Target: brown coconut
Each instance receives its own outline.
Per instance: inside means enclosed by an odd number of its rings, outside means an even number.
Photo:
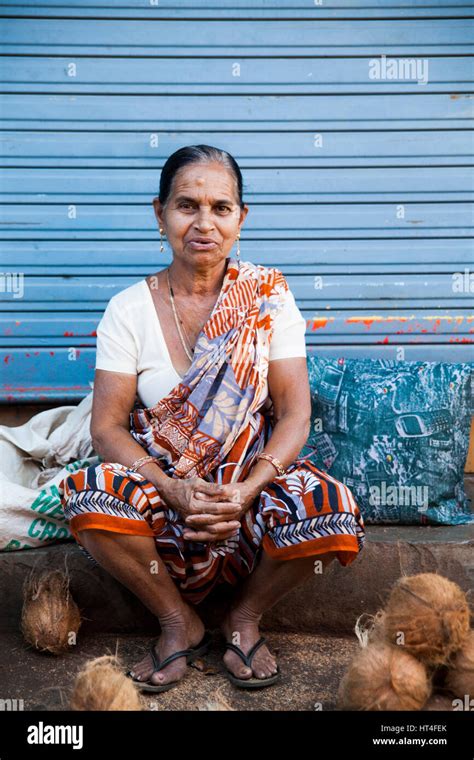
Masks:
[[[60,570],[46,571],[39,575],[32,573],[27,577],[23,589],[23,605],[21,619],[21,628],[24,638],[38,650],[58,654],[65,652],[69,646],[75,643],[75,638],[81,624],[81,617],[80,612],[69,591],[69,577]]]
[[[437,693],[431,696],[423,707],[421,711],[453,711],[452,698],[444,694]]]
[[[374,711],[385,711],[420,710],[431,694],[431,684],[425,665],[402,649],[377,641],[364,646],[355,657],[341,681],[338,691],[338,709],[345,710]]]
[[[471,629],[461,648],[455,653],[448,664],[448,668],[445,680],[445,685],[457,698],[464,698],[467,694],[471,700],[474,696],[474,629]]]
[[[433,573],[425,573],[400,578],[393,587],[386,605],[384,625],[388,642],[399,646],[428,665],[440,665],[446,662],[451,655],[461,647],[469,632],[470,618],[470,611],[466,595],[457,584],[440,575]]]
[[[132,680],[124,674],[122,666],[115,656],[104,655],[89,661],[76,677],[71,700],[71,709],[77,711],[143,711],[143,705],[138,692]]]

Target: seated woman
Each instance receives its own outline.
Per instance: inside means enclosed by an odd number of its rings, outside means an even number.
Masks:
[[[349,566],[363,546],[365,538],[362,516],[348,487],[316,468],[308,458],[297,458],[310,431],[311,402],[306,360],[305,323],[281,270],[240,260],[229,255],[249,208],[242,200],[242,174],[233,156],[210,145],[184,147],[170,156],[162,169],[159,195],[153,202],[161,233],[165,232],[172,250],[171,265],[112,296],[99,326],[91,427],[93,445],[102,462],[68,475],[59,486],[65,517],[82,550],[140,598],[159,620],[161,635],[145,657],[127,673],[147,691],[163,691],[182,679],[188,663],[209,648],[209,636],[195,608],[217,584],[225,582],[237,588],[221,628],[226,640],[223,672],[239,687],[261,687],[275,682],[281,673],[259,630],[260,617],[288,592],[334,559]]]

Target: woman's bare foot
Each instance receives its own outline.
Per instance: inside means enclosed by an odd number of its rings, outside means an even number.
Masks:
[[[160,662],[177,651],[197,646],[203,637],[205,629],[204,624],[191,606],[185,604],[184,611],[179,614],[171,616],[169,620],[160,620],[161,634],[155,647],[155,651]],[[160,685],[181,679],[185,674],[187,665],[185,656],[180,657],[171,662],[158,672],[152,675],[154,668],[150,652],[131,669],[131,677],[143,683],[147,681],[153,684]]]
[[[230,611],[221,625],[221,629],[227,642],[235,644],[246,654],[250,651],[251,647],[257,642],[261,635],[259,631],[259,624],[261,616],[254,615],[243,607]],[[230,649],[226,650],[223,660],[227,668],[238,678],[246,679],[253,677],[263,679],[267,678],[277,673],[277,661],[269,651],[265,643],[257,649],[252,659],[252,668],[247,667],[239,656]]]

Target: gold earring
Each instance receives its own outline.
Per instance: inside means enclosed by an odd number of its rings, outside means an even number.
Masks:
[[[163,238],[163,231],[164,231],[162,227],[160,227],[160,251],[161,253],[164,251]]]

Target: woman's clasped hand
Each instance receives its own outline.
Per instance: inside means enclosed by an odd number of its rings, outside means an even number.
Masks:
[[[171,478],[163,492],[163,497],[167,504],[177,511],[184,520],[185,526],[183,537],[187,540],[199,542],[215,542],[224,540],[238,534],[242,517],[253,502],[257,494],[244,482],[223,484],[213,483],[198,477],[186,479]]]

